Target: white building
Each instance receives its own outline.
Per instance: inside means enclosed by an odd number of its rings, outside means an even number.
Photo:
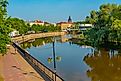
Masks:
[[[84,31],[93,27],[93,25],[91,24],[80,24],[80,27],[79,25],[80,30],[83,30]]]
[[[80,26],[85,27],[92,27],[94,25],[90,24],[80,24]]]
[[[34,21],[33,21],[29,23],[30,25],[31,26],[35,24],[36,25],[42,25],[43,27],[44,23],[45,22],[38,20]]]
[[[10,32],[9,36],[12,37],[20,35],[19,32],[20,31],[12,30],[14,31]]]

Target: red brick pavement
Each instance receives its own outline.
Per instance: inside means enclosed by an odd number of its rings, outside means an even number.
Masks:
[[[7,54],[8,55],[0,56],[1,57],[0,62],[0,70],[2,77],[3,75],[4,81],[44,81],[42,77],[27,63],[17,52],[15,55],[15,49],[11,46]]]

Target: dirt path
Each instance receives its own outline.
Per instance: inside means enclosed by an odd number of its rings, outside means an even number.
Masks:
[[[7,54],[8,55],[0,56],[0,75],[3,76],[4,80],[5,81],[44,81],[42,77],[27,63],[20,54],[16,53],[15,54],[15,50],[11,45],[10,48]]]

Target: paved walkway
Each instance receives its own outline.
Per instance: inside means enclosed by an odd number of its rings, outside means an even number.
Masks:
[[[4,79],[4,81],[46,81],[44,80],[43,79],[29,64],[23,59],[23,58],[20,54],[16,53],[15,54],[15,50],[11,45],[10,48],[7,54],[8,55],[0,56],[0,74]]]

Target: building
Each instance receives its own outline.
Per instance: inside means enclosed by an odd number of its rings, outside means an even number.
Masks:
[[[79,29],[83,31],[84,31],[93,27],[93,25],[91,24],[80,24]]]
[[[57,23],[57,26],[61,27],[62,32],[64,30],[66,30],[72,27],[73,26],[73,22],[72,21],[71,16],[69,16],[68,21],[69,22],[61,22]]]
[[[57,23],[57,26],[61,27],[61,30],[66,30],[72,27],[73,23],[65,22],[59,22],[61,23]]]
[[[53,24],[46,22],[44,22],[45,27],[46,26],[49,26]]]
[[[38,20],[34,21],[29,22],[30,26],[34,25],[32,24],[38,25],[42,25],[43,27],[44,23],[45,22]]]
[[[34,21],[30,21],[29,23],[31,27],[33,24],[37,25],[41,25],[44,26],[42,25],[49,26],[53,24],[50,23],[38,20]]]
[[[10,35],[8,36],[12,37],[20,35],[19,32],[20,31],[14,30],[8,34]]]
[[[68,22],[71,23],[72,23],[71,15],[70,17],[69,15]]]

